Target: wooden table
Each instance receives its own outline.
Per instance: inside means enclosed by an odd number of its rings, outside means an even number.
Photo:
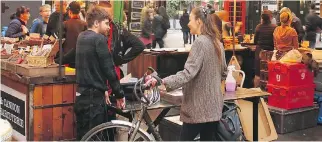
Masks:
[[[250,89],[242,88],[238,88],[236,92],[225,92],[224,96],[224,100],[227,101],[237,100],[241,99],[251,101],[253,104],[253,129],[253,139],[254,141],[258,141],[258,111],[259,113],[258,106],[259,101],[260,103],[260,98],[265,96],[269,96],[270,94],[266,92],[260,91],[262,90],[255,88]],[[182,90],[174,90],[176,91],[168,92],[163,92],[162,95],[161,99],[177,105],[180,105],[183,94],[182,95]]]

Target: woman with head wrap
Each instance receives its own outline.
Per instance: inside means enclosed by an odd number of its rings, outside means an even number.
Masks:
[[[280,14],[284,13],[282,12],[287,12],[291,14],[292,18],[291,17],[290,27],[294,28],[296,31],[298,35],[298,40],[300,44],[305,34],[301,21],[298,17],[296,17],[295,13],[292,12],[289,8],[285,7],[284,7],[280,10]]]
[[[298,35],[295,29],[291,27],[290,27],[292,20],[292,16],[290,12],[282,12],[280,15],[281,26],[278,26],[274,31],[274,35],[273,33],[274,39],[275,49],[277,49],[276,55],[276,59],[278,60],[287,53],[287,52],[293,50],[291,49],[296,49],[299,47],[298,36]]]

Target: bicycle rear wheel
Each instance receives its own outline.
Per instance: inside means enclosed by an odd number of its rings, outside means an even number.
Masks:
[[[111,121],[113,122],[109,122],[101,124],[95,127],[89,131],[82,137],[81,141],[129,141],[129,131],[134,129],[131,124],[131,123],[123,121]],[[150,137],[150,135],[145,132],[141,129],[139,129],[137,133],[134,141],[151,141],[154,139]]]

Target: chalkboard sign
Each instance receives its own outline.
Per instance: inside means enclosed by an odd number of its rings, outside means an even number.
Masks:
[[[131,22],[129,26],[131,32],[132,31],[141,31],[141,23],[139,22]]]
[[[140,9],[144,8],[145,2],[143,1],[132,1],[132,8]]]
[[[2,90],[1,91],[0,101],[1,107],[1,118],[9,121],[13,128],[13,129],[19,133],[24,136],[26,135],[26,124],[25,120],[26,116],[25,109],[25,101],[15,97]]]

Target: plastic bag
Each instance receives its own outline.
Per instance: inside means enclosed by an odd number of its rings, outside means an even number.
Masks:
[[[297,63],[301,63],[302,59],[302,55],[298,50],[294,49],[289,51],[282,57],[280,57],[282,58],[278,60],[281,62],[286,62]],[[277,50],[274,50],[274,53],[272,57],[272,61],[276,61],[277,60],[276,57]]]

